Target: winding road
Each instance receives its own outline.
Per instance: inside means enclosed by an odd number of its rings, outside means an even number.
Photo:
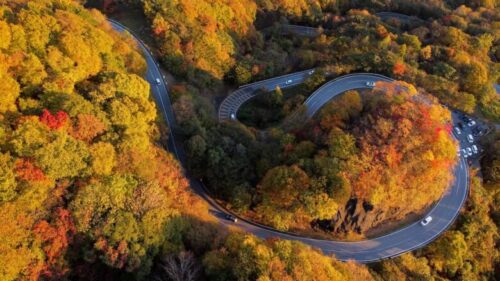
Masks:
[[[348,242],[316,239],[301,237],[288,233],[277,231],[269,227],[241,219],[236,225],[223,217],[230,212],[219,205],[208,195],[202,183],[185,172],[194,192],[208,202],[211,211],[221,224],[234,226],[262,238],[275,237],[300,241],[304,243],[320,249],[326,254],[332,254],[342,261],[351,260],[362,263],[374,262],[383,259],[397,256],[409,251],[419,248],[433,241],[453,223],[466,199],[468,192],[468,168],[464,159],[461,157],[455,168],[455,181],[446,193],[428,214],[433,217],[433,221],[425,227],[416,222],[389,234],[374,239],[352,242]],[[168,148],[185,167],[186,158],[182,144],[176,142],[175,133],[177,127],[166,85],[162,78],[161,73],[153,57],[146,46],[135,36],[134,36],[144,53],[148,66],[145,79],[150,82],[152,92],[159,109],[162,113],[170,129],[168,143]],[[235,113],[243,103],[253,97],[257,89],[273,89],[277,86],[284,88],[299,84],[312,74],[314,70],[307,70],[255,83],[242,87],[228,96],[221,105],[219,113],[219,120],[223,121],[231,118],[231,113]],[[353,74],[343,76],[329,82],[313,93],[309,99],[305,101],[308,116],[312,116],[326,103],[334,97],[348,90],[366,88],[366,81],[391,81],[391,79],[380,75],[372,74]],[[122,32],[128,29],[114,21],[110,21],[115,30]],[[155,82],[157,78],[162,79],[160,85]]]

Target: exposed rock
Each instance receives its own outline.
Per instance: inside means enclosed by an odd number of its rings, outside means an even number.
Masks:
[[[346,204],[344,208],[339,210],[335,217],[329,220],[316,220],[312,222],[312,227],[337,234],[345,234],[349,232],[354,232],[360,234],[362,234],[368,230],[378,225],[387,219],[392,218],[400,214],[400,209],[391,209],[386,211],[371,204],[367,202],[358,200],[357,198],[351,198]]]

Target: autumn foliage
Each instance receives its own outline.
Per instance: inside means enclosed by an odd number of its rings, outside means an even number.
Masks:
[[[95,137],[104,132],[106,128],[105,124],[93,115],[87,114],[79,114],[71,132],[70,132],[73,137],[80,140],[87,142],[92,141]]]
[[[405,74],[406,68],[405,64],[401,62],[396,62],[393,67],[393,75],[398,76],[403,76]]]
[[[56,114],[52,114],[49,110],[45,109],[44,109],[41,116],[40,117],[40,122],[41,122],[50,128],[56,130],[61,128],[66,124],[68,120],[68,116],[66,112],[62,111],[58,111]]]
[[[41,274],[49,278],[56,278],[64,275],[69,270],[62,259],[65,251],[71,242],[76,230],[73,224],[70,212],[66,209],[58,208],[54,212],[52,221],[50,222],[43,220],[37,223],[34,227],[33,231],[36,238],[41,241],[43,250],[47,258],[46,264]]]
[[[46,179],[46,178],[42,170],[33,164],[33,160],[27,159],[19,159],[16,163],[15,169],[16,173],[16,177],[17,176],[19,180],[32,181],[40,181]]]
[[[171,240],[165,233],[168,225],[192,199],[186,189],[187,183],[176,160],[157,144],[156,109],[150,94],[149,83],[140,77],[145,69],[145,62],[134,41],[114,31],[104,16],[96,10],[87,10],[75,1],[6,1],[0,5],[0,144],[0,220],[4,222],[0,230],[0,280],[89,280],[93,268],[100,269],[99,275],[108,270],[111,280],[120,280],[122,270],[141,279],[150,272],[155,256]],[[116,159],[124,159],[133,151],[138,158],[118,164]]]
[[[257,172],[263,166],[267,167],[256,186],[256,195],[252,204],[256,206],[248,213],[253,218],[283,230],[293,228],[306,229],[315,221],[329,222],[327,230],[339,233],[354,231],[361,233],[385,221],[403,218],[409,213],[421,211],[440,198],[453,180],[452,170],[456,162],[457,145],[451,137],[451,116],[449,111],[443,107],[431,96],[418,93],[412,85],[402,82],[378,82],[373,92],[361,94],[355,91],[346,92],[325,106],[314,120],[308,123],[302,128],[283,135],[277,134],[279,145],[264,143],[260,147],[270,147],[268,153],[280,149],[279,160],[268,157],[265,151],[257,163]],[[238,190],[234,204],[240,204],[253,201]],[[364,216],[362,220],[346,217],[352,209]],[[371,209],[370,214],[361,208]]]

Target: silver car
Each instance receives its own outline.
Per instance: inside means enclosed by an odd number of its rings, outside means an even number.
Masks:
[[[468,136],[467,134],[467,140],[470,142],[468,143],[473,143],[474,141],[474,139],[472,135],[470,133]]]
[[[471,149],[472,147],[472,151],[475,155],[476,154],[478,153],[478,147],[476,145],[472,145]]]
[[[466,150],[464,149],[461,150],[461,151],[464,158],[468,158],[468,154]]]

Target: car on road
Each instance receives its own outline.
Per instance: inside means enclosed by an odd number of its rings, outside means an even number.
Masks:
[[[467,149],[466,147],[467,154],[468,156],[472,156],[473,155],[472,150],[469,146]]]
[[[294,80],[288,80],[284,83],[287,85],[291,84],[293,81]]]
[[[478,154],[479,151],[477,146],[476,145],[472,145],[472,147],[471,147],[474,154]]]
[[[472,127],[476,125],[476,122],[474,120],[470,120],[467,125],[470,127]]]
[[[232,120],[235,120],[236,118],[235,113],[231,113],[231,115],[230,116]]]
[[[315,70],[311,70],[307,73],[310,75],[314,74]]]
[[[236,217],[230,214],[226,214],[225,217],[226,219],[233,222],[234,223],[236,223],[238,220]]]
[[[161,85],[161,80],[159,78],[155,78],[157,79],[155,80],[157,85]]]
[[[432,216],[427,216],[426,218],[421,221],[421,225],[424,226],[428,225],[432,220],[433,219]]]
[[[467,158],[468,156],[468,154],[466,150],[464,149],[461,150],[461,151],[464,158]]]
[[[457,135],[460,135],[461,134],[461,130],[457,127],[455,127],[454,130]]]
[[[373,81],[366,81],[366,86],[371,87],[375,87],[375,82]]]
[[[467,137],[467,139],[469,143],[473,143],[474,141],[474,139],[472,135],[470,134],[468,134]]]

